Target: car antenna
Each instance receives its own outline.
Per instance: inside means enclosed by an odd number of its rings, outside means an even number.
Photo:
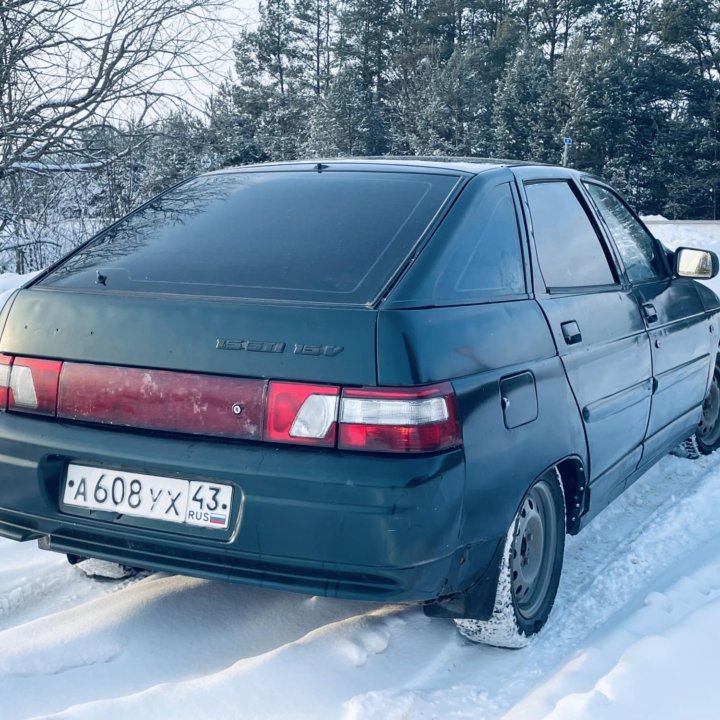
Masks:
[[[318,162],[320,163],[317,163],[314,169],[319,173],[320,173],[324,170],[329,168],[329,165],[325,164]]]

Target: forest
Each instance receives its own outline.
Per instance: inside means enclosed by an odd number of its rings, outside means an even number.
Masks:
[[[119,119],[102,114],[104,99],[67,129],[62,122],[46,131],[49,139],[41,149],[33,139],[17,151],[16,136],[0,130],[0,264],[23,272],[47,265],[60,253],[160,191],[197,173],[233,165],[275,160],[361,156],[462,156],[508,158],[566,165],[598,174],[616,186],[641,213],[686,219],[717,219],[720,184],[720,0],[261,0],[253,23],[238,31],[233,40],[234,69],[213,83],[211,97],[200,106],[154,103],[152,112]],[[6,128],[12,87],[17,91],[22,71],[0,63],[0,99]]]

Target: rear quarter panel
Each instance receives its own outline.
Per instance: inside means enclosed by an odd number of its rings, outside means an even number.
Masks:
[[[378,379],[380,385],[416,385],[451,379],[457,395],[459,415],[462,424],[465,460],[465,485],[459,544],[469,544],[504,536],[524,493],[535,478],[547,468],[564,457],[577,454],[586,465],[586,442],[581,419],[544,317],[535,300],[430,309],[380,311],[378,321]],[[503,379],[524,372],[532,373],[537,395],[537,418],[516,427],[506,428],[507,419],[502,406],[501,383]]]

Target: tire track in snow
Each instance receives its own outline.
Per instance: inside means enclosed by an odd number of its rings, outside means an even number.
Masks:
[[[107,583],[93,581],[82,576],[80,572],[69,565],[63,556],[47,553],[28,547],[22,547],[22,552],[16,554],[29,560],[27,565],[16,560],[14,573],[6,569],[0,574],[0,632],[16,625],[28,622],[47,614],[61,611],[86,602],[94,598],[111,594],[136,581],[142,577],[131,578],[118,582]],[[8,541],[0,540],[0,547],[8,556],[13,545]],[[31,558],[40,556],[40,561],[32,562]]]
[[[251,664],[266,653],[289,644],[316,629],[353,615],[363,615],[377,605],[336,601],[182,577],[157,574],[111,595],[0,633],[0,696],[13,698],[3,709],[2,720],[18,720],[36,715],[43,717],[74,705],[132,695],[159,684],[213,675],[247,658]],[[369,654],[381,650],[387,642],[381,633],[373,633],[361,643],[345,647],[355,666],[362,666]]]

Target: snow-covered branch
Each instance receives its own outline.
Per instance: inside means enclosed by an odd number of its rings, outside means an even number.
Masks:
[[[180,85],[200,76],[207,70],[207,48],[217,34],[217,9],[223,0],[25,0],[13,0],[0,4],[0,172],[19,168],[36,169],[31,163],[41,163],[48,154],[71,146],[79,130],[91,121],[132,112],[138,116],[162,99],[176,99],[182,92]]]

